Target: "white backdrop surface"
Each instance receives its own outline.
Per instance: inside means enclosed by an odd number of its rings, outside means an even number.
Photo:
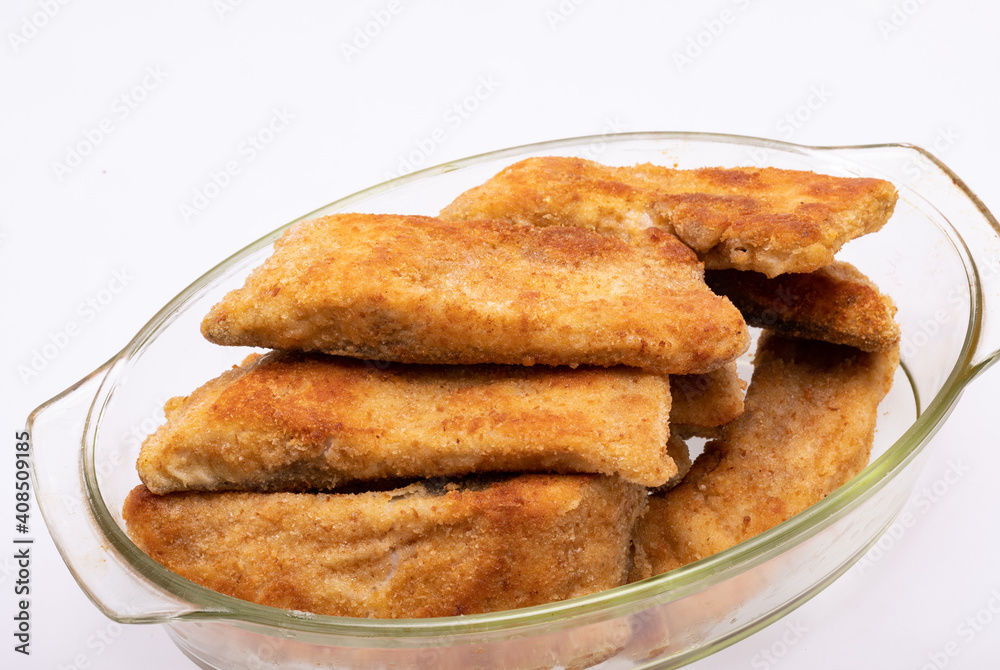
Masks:
[[[964,179],[989,207],[1000,212],[998,108],[1000,104],[1000,5],[984,0],[893,0],[826,2],[731,0],[681,3],[565,0],[474,3],[392,0],[338,3],[245,0],[117,1],[9,0],[0,11],[0,254],[3,341],[0,485],[0,602],[0,667],[29,669],[89,668],[162,670],[193,667],[157,626],[121,626],[105,618],[78,589],[33,509],[30,656],[15,653],[14,444],[29,411],[107,360],[170,298],[221,259],[292,218],[394,175],[480,152],[542,140],[610,132],[656,130],[721,132],[820,145],[908,142],[930,149]],[[892,670],[993,668],[1000,659],[1000,453],[995,425],[1000,369],[976,379],[932,445],[919,487],[907,508],[914,521],[872,561],[864,563],[783,620],[691,668],[881,668]]]

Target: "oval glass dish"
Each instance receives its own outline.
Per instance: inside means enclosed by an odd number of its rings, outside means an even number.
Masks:
[[[574,155],[616,165],[650,162],[679,167],[762,165],[892,180],[901,194],[894,216],[882,231],[849,243],[837,257],[854,263],[897,302],[902,333],[902,369],[881,408],[872,462],[860,475],[803,513],[742,544],[669,573],[593,595],[531,608],[470,616],[415,620],[378,620],[320,616],[252,604],[211,591],[171,573],[141,552],[124,533],[121,510],[124,497],[139,482],[134,466],[141,439],[161,422],[164,400],[187,393],[242,359],[249,350],[211,345],[200,336],[199,323],[212,305],[266,258],[284,226],[236,253],[195,281],[154,316],[118,355],[68,390],[35,410],[29,419],[37,501],[60,553],[84,591],[105,614],[122,623],[162,623],[181,650],[202,668],[587,668],[676,668],[708,655],[785,616],[841,575],[876,542],[909,497],[923,461],[921,455],[969,382],[998,357],[1000,335],[995,312],[1000,306],[1000,228],[992,215],[950,170],[925,151],[908,145],[815,148],[735,136],[680,133],[632,133],[569,139],[507,149],[422,170],[341,199],[301,219],[343,211],[434,215],[457,195],[520,159],[542,155]]]

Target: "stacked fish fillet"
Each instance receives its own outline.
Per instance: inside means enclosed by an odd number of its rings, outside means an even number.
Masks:
[[[890,386],[898,361],[895,307],[860,271],[833,258],[846,241],[881,228],[891,215],[897,192],[888,182],[757,168],[679,170],[649,165],[611,167],[573,158],[547,157],[518,162],[446,206],[438,217],[341,213],[297,224],[275,243],[274,254],[206,315],[201,332],[215,344],[268,348],[165,407],[168,421],[144,442],[137,465],[142,483],[125,502],[124,514],[132,540],[162,565],[208,588],[260,604],[324,614],[382,618],[447,616],[517,608],[588,594],[666,571],[729,547],[795,514],[843,484],[867,464],[878,405]],[[747,397],[734,363],[750,345],[749,326],[763,327]],[[692,465],[684,439],[693,436],[714,438]]]

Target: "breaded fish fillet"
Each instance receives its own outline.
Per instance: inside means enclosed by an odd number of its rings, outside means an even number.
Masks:
[[[629,365],[665,374],[707,372],[734,359],[748,347],[748,333],[739,311],[704,285],[702,266],[692,252],[671,235],[653,228],[629,243],[579,228],[512,226],[508,223],[485,221],[454,223],[427,217],[343,213],[297,224],[275,243],[275,253],[249,277],[244,287],[229,293],[204,319],[201,332],[214,343],[316,351],[361,358],[404,362],[464,364]]]
[[[850,479],[867,465],[873,440],[878,405],[891,386],[898,363],[898,348],[888,352],[866,353],[850,347],[765,333],[761,338],[755,358],[755,370],[747,392],[744,414],[723,429],[722,439],[708,444],[680,485],[663,494],[650,496],[650,508],[637,529],[634,580],[664,572],[716,553],[763,532],[817,502]]]
[[[771,278],[758,273],[733,270],[711,270],[706,272],[706,281],[715,292],[729,298],[740,310],[748,324],[807,339],[814,339],[853,346],[866,351],[885,351],[897,345],[900,337],[899,327],[895,320],[896,307],[890,298],[880,292],[877,286],[850,263],[838,261],[811,273],[786,274]]]
[[[746,383],[738,376],[736,363],[734,362],[708,373],[697,375],[678,375],[669,377],[672,398],[671,417],[671,431],[683,437],[698,436],[703,437],[716,436],[719,428],[738,417],[743,412],[743,399]]]
[[[772,276],[788,272],[809,272],[832,262],[835,253],[849,240],[880,229],[891,215],[898,195],[890,182],[876,179],[835,177],[811,172],[752,167],[682,170],[647,164],[625,167],[611,167],[583,159],[564,157],[540,157],[527,159],[510,166],[485,183],[466,191],[440,212],[443,219],[496,218],[539,226],[581,226],[616,235],[633,235],[652,225],[670,230],[700,255],[707,268],[730,268],[756,271]]]
[[[692,465],[690,451],[686,442],[676,431],[672,431],[667,444],[667,451],[669,456],[677,468],[677,472],[666,482],[660,486],[651,487],[651,490],[660,491],[665,491],[679,484],[688,473]]]
[[[452,616],[518,608],[589,594],[623,584],[629,570],[629,537],[646,504],[646,489],[615,478],[593,475],[520,475],[504,480],[438,487],[420,483],[398,490],[352,494],[188,492],[156,496],[140,485],[129,494],[122,509],[129,536],[144,552],[173,572],[206,587],[234,597],[274,607],[338,616],[392,618]]]
[[[546,471],[617,474],[629,481],[652,486],[662,485],[678,473],[667,449],[671,396],[667,378],[634,368],[466,366],[388,364],[384,367],[348,358],[290,352],[273,352],[254,356],[183,398],[173,398],[166,405],[167,422],[143,442],[138,462],[139,477],[152,492],[237,489],[262,491],[330,489],[345,482],[394,477],[431,477],[482,472]]]

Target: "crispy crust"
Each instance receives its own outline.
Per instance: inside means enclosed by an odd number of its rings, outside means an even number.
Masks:
[[[461,194],[440,212],[440,218],[455,221],[482,219],[495,219],[539,227],[556,226],[582,227],[621,237],[634,237],[652,225],[672,229],[660,212],[653,209],[655,198],[651,188],[630,184],[624,171],[584,159],[550,156],[525,159],[507,167],[488,181]]]
[[[646,503],[645,489],[614,478],[586,475],[524,475],[481,486],[448,486],[436,492],[420,484],[392,491],[357,494],[257,493],[240,492],[152,494],[140,485],[125,500],[123,512],[129,535],[144,552],[173,572],[213,590],[264,605],[329,615],[388,618],[451,616],[519,608],[596,592],[623,584],[629,569],[629,536]]]
[[[249,277],[244,287],[228,294],[204,319],[201,332],[214,343],[317,351],[354,357],[414,363],[591,365],[630,365],[665,374],[707,372],[738,357],[750,341],[743,319],[728,300],[714,295],[702,281],[703,268],[693,253],[670,234],[651,228],[629,243],[578,228],[538,228],[491,221],[453,223],[427,217],[382,215],[342,214],[305,222],[290,229],[275,245],[275,254]]]
[[[616,235],[633,236],[649,226],[667,228],[698,253],[708,268],[728,268],[757,271],[772,276],[789,272],[810,272],[832,262],[834,255],[848,240],[880,229],[890,217],[898,197],[895,188],[888,182],[876,179],[836,177],[809,172],[766,168],[709,168],[682,170],[647,164],[625,167],[610,167],[582,159],[562,157],[529,158],[506,168],[487,182],[462,194],[440,213],[446,219],[497,218],[540,226],[581,226]]]
[[[849,347],[764,333],[760,341],[743,414],[723,429],[722,439],[708,444],[680,485],[663,494],[651,496],[649,510],[636,530],[633,581],[664,572],[716,553],[768,529],[817,502],[867,466],[875,428],[878,405],[891,386],[898,363],[898,348],[888,352],[866,353]]]
[[[690,470],[692,463],[690,452],[687,444],[677,431],[671,433],[667,446],[667,453],[676,465],[677,469],[677,473],[662,485],[651,487],[650,490],[656,492],[664,492],[674,487],[680,483]]]
[[[743,399],[746,383],[739,377],[735,362],[708,373],[697,375],[677,375],[669,378],[672,398],[671,415],[672,431],[685,438],[693,436],[707,437],[716,435],[719,428],[738,417],[743,411]]]
[[[288,352],[272,352],[262,357],[255,355],[183,398],[172,399],[166,406],[168,421],[144,441],[137,464],[141,480],[153,492],[236,489],[261,491],[330,489],[345,482],[393,477],[430,477],[492,471],[528,471],[613,473],[633,482],[657,487],[678,474],[666,448],[671,397],[667,378],[633,368],[566,368],[503,366],[378,365],[346,358]]]
[[[711,270],[706,272],[706,281],[715,292],[729,298],[741,312],[749,325],[769,329],[789,335],[853,346],[866,351],[887,351],[899,343],[900,331],[895,319],[896,307],[890,298],[880,292],[877,286],[851,264],[839,261],[811,273],[782,275],[771,279],[759,273],[730,270]]]

